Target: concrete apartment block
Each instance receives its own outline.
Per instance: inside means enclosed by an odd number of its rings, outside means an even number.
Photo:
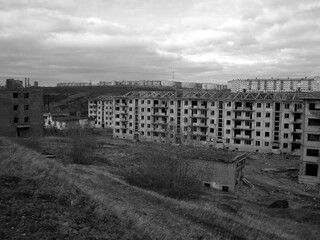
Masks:
[[[14,89],[0,89],[0,136],[20,137],[43,136],[43,91],[39,89],[25,88],[20,88]]]
[[[313,185],[320,184],[320,130],[320,99],[304,99],[303,117],[304,116],[302,127],[302,151],[300,165],[300,169],[299,182]]]
[[[111,128],[113,125],[113,110],[114,108],[113,97],[109,96],[100,96],[95,98],[88,101],[88,117],[90,118],[94,118],[95,120],[95,127],[98,128]]]
[[[240,92],[234,93],[226,91],[198,91],[194,90],[184,91],[133,91],[121,96],[111,97],[102,95],[94,100],[89,100],[89,116],[96,118],[96,126],[102,127],[101,116],[112,116],[109,123],[113,128],[113,136],[116,138],[133,139],[137,141],[170,142],[181,144],[191,144],[195,146],[205,146],[233,150],[294,155],[301,155],[301,164],[299,182],[309,184],[320,184],[320,177],[320,92],[266,93],[246,93]],[[113,106],[112,113],[106,108],[101,107],[101,111],[97,114],[98,99],[107,101],[108,107]]]
[[[89,100],[89,117],[96,117],[96,126],[102,127],[102,114],[113,120],[107,124],[112,125],[114,137],[147,141],[163,142],[167,141],[220,148],[245,151],[267,152],[300,155],[302,142],[303,98],[308,97],[316,98],[320,93],[232,93],[225,91],[219,91],[205,92],[192,90],[188,91],[156,92],[152,91],[130,92],[122,96],[110,98],[108,104],[114,108],[112,113],[103,108],[99,111],[93,110],[99,105]]]

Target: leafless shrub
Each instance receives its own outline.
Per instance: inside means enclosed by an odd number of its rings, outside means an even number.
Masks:
[[[95,139],[93,135],[91,133],[89,129],[85,128],[78,127],[74,127],[66,130],[66,135],[72,139],[72,146],[71,155],[72,163],[81,164],[91,164],[93,160],[93,148],[95,143]]]
[[[161,144],[143,149],[142,160],[142,166],[139,168],[132,171],[127,177],[127,181],[131,184],[157,191],[162,193],[168,196],[180,199],[185,198],[191,198],[197,196],[201,191],[201,182],[197,175],[197,171],[193,162],[190,158],[192,154],[192,149],[181,146],[174,146],[167,144]]]

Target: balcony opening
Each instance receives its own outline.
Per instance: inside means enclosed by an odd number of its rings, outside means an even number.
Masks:
[[[305,175],[310,176],[318,176],[318,165],[316,164],[307,163],[306,166],[305,171]]]
[[[317,157],[319,156],[319,150],[317,149],[307,149],[306,155],[308,156]]]
[[[308,141],[313,141],[320,142],[320,135],[318,134],[308,134]]]
[[[318,111],[320,111],[320,103],[309,103],[309,110]]]
[[[320,119],[316,119],[310,118],[308,120],[308,125],[311,126],[320,126]]]

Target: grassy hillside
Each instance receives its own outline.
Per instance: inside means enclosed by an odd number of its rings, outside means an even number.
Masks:
[[[122,95],[130,91],[158,91],[162,90],[169,91],[175,90],[172,88],[163,88],[131,87],[123,86],[125,87],[113,86],[92,86],[90,87],[43,87],[44,95],[49,95],[50,107],[51,112],[69,112],[74,113],[80,110],[85,116],[87,113],[87,103],[88,99],[93,98],[100,95]]]
[[[68,139],[53,137],[48,137],[33,141],[41,143],[40,149],[35,143],[28,146],[36,148],[38,152],[34,151],[13,143],[7,139],[0,139],[0,175],[7,183],[10,178],[18,178],[18,188],[5,189],[4,194],[19,195],[23,192],[24,200],[34,202],[34,209],[28,209],[29,213],[37,211],[38,201],[42,195],[53,195],[53,200],[46,200],[58,208],[67,211],[62,220],[52,212],[44,212],[51,221],[40,232],[31,227],[24,229],[20,222],[13,216],[0,219],[1,236],[8,237],[11,231],[4,223],[14,224],[15,232],[23,231],[33,235],[33,239],[45,239],[50,235],[50,231],[82,239],[92,232],[92,238],[119,239],[283,239],[316,239],[319,234],[320,225],[316,220],[319,216],[319,210],[313,209],[270,209],[260,204],[244,200],[235,195],[213,191],[199,199],[180,201],[129,185],[120,175],[124,168],[135,164],[133,156],[138,156],[138,145],[123,145],[118,146],[121,142],[108,142],[100,140],[100,147],[95,154],[96,162],[89,166],[70,164],[67,158],[63,159],[59,156],[68,156]],[[59,154],[57,159],[47,159],[39,154],[42,148]],[[1,203],[1,211],[9,211],[12,205]],[[106,225],[104,229],[94,223],[94,219],[100,220]],[[86,209],[83,214],[76,218],[71,217],[78,214],[79,209]],[[27,194],[31,186],[33,194]],[[1,194],[2,199],[9,197]]]

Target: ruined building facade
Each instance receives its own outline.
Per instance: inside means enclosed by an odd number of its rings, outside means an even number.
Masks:
[[[241,92],[235,93],[224,91],[205,92],[199,91],[173,91],[169,92],[142,91],[138,92],[130,92],[124,95],[116,97],[102,96],[89,101],[89,117],[96,117],[96,127],[112,127],[114,137],[142,141],[164,142],[168,141],[176,143],[197,145],[243,151],[299,155],[301,156],[301,164],[299,181],[303,183],[314,184],[320,183],[319,179],[320,173],[319,166],[320,160],[320,92],[304,93],[300,92],[290,93],[245,93]]]
[[[95,127],[100,128],[109,128],[113,126],[113,109],[114,101],[113,97],[109,96],[99,96],[97,97],[89,100],[88,103],[88,117],[90,118],[94,118],[95,120]]]
[[[299,182],[303,183],[312,184],[320,184],[320,122],[320,99],[312,99],[304,99],[304,103],[303,114],[304,118],[302,128],[303,135],[302,140],[301,162],[300,169]]]
[[[170,141],[178,143],[191,143],[195,145],[204,145],[233,150],[281,153],[300,155],[302,139],[303,97],[314,97],[318,93],[232,93],[225,91],[208,92],[186,91],[159,92],[147,91],[145,92],[130,92],[125,95],[101,100],[96,102],[92,100],[89,101],[89,111],[93,113],[88,117],[96,117],[96,126],[101,127],[112,126],[114,137],[147,141]]]
[[[43,136],[43,91],[39,89],[27,88],[20,87],[22,88],[10,89],[0,89],[0,136],[20,137]]]

